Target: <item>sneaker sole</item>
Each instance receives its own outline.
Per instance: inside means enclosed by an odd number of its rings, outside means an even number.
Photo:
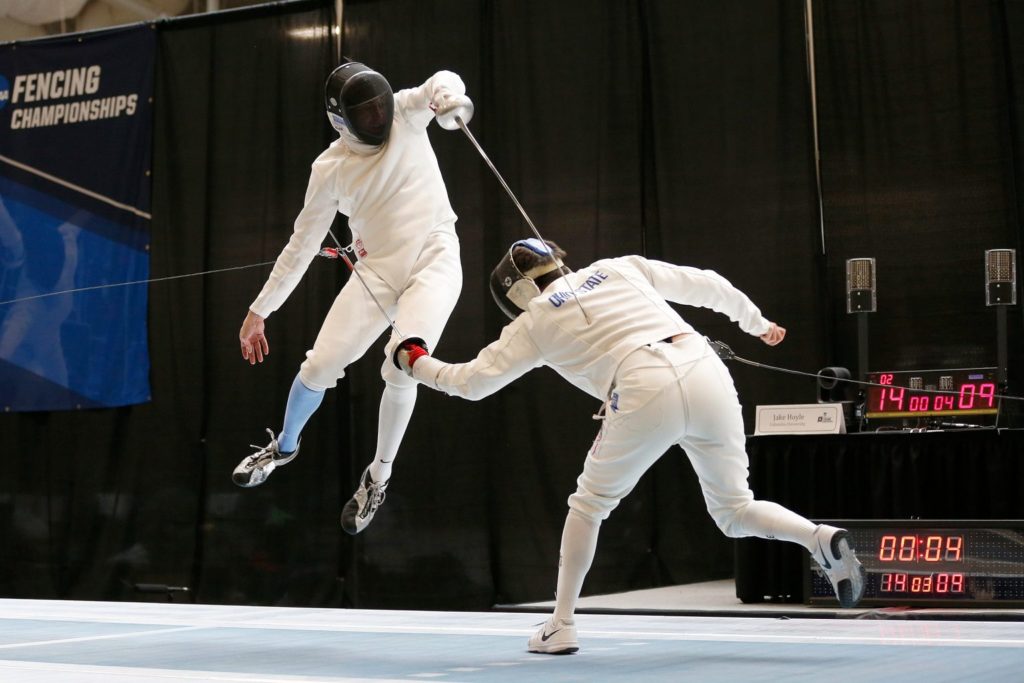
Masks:
[[[356,535],[362,530],[358,527],[356,522],[359,508],[358,504],[354,499],[350,499],[345,505],[341,514],[340,522],[343,530],[350,535]]]
[[[530,648],[528,651],[532,653],[556,655],[566,655],[576,653],[579,649],[579,645],[569,646],[558,649],[554,649]]]
[[[233,472],[232,477],[232,481],[237,485],[244,488],[251,488],[259,485],[266,481],[272,471],[276,467],[277,463],[271,462],[262,469],[262,476],[258,478],[255,476],[258,470],[254,469],[247,473],[239,472]]]
[[[837,587],[838,599],[842,608],[851,608],[856,606],[862,598],[866,588],[866,572],[849,545],[846,531],[834,534],[830,543],[832,555],[842,562],[845,567],[849,567],[858,574],[859,580],[854,587],[854,581],[848,578],[839,581]]]

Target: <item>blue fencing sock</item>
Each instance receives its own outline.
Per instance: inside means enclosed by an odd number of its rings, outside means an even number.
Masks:
[[[303,384],[298,375],[296,375],[290,390],[286,408],[284,424],[281,432],[278,436],[278,446],[281,453],[291,453],[297,448],[299,436],[307,421],[319,407],[325,394],[324,390],[317,391],[310,389]]]

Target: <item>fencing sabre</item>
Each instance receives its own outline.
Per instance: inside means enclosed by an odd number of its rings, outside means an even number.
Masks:
[[[404,339],[405,337],[377,298],[367,284],[360,273],[355,269],[354,265],[345,252],[352,247],[343,247],[340,242],[334,234],[332,230],[328,229],[328,233],[337,246],[337,249],[329,248],[321,249],[318,255],[329,258],[341,258],[349,269],[357,278],[367,293],[372,299],[391,328],[398,334],[400,338]]]
[[[519,211],[537,238],[546,245],[546,241],[541,235],[524,209],[497,169],[460,116],[455,116],[455,121],[479,153]],[[575,290],[568,281],[565,271],[561,269],[562,277],[589,325],[591,320],[579,299]],[[559,268],[553,253],[549,252],[553,263]]]

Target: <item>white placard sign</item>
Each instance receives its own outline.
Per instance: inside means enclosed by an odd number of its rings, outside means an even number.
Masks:
[[[845,421],[841,403],[816,403],[808,404],[760,405],[756,408],[755,435],[782,434],[805,434],[846,433]]]

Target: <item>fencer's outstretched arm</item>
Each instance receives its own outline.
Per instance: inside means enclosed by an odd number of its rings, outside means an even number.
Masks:
[[[471,400],[479,400],[494,393],[531,370],[544,364],[540,352],[527,333],[522,323],[525,315],[507,325],[499,338],[480,351],[475,359],[467,363],[449,364],[427,355],[424,349],[405,355],[404,362],[400,355],[396,355],[396,361],[403,370],[420,383],[448,394]]]
[[[711,309],[727,316],[745,332],[754,336],[763,337],[769,334],[773,323],[764,317],[748,296],[734,286],[725,278],[714,271],[673,264],[637,256],[620,257],[635,267],[666,300],[686,305]],[[780,336],[776,341],[773,333],[774,344],[765,340],[770,346],[782,341]]]
[[[313,163],[303,208],[294,222],[292,235],[280,254],[261,292],[250,306],[244,319],[239,334],[242,357],[252,364],[263,361],[264,356],[269,354],[269,344],[265,334],[264,320],[281,306],[296,286],[319,250],[337,212],[338,201],[332,187],[334,174],[330,165],[322,155]]]
[[[422,128],[426,127],[435,116],[446,129],[458,128],[452,120],[456,114],[460,115],[467,124],[473,113],[473,104],[466,95],[466,86],[458,75],[450,71],[443,70],[437,72],[421,85],[413,88],[404,89],[395,94],[396,111],[408,121]],[[444,125],[447,121],[452,125]]]

